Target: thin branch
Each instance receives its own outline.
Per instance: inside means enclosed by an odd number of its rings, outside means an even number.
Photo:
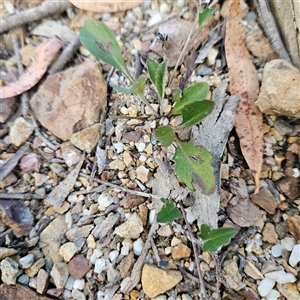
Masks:
[[[57,13],[60,13],[64,11],[72,5],[66,0],[56,1],[58,0],[54,0],[48,2],[44,4],[21,12],[4,18],[0,20],[0,33],[3,33],[13,28],[32,22],[39,20]]]
[[[53,64],[48,70],[49,75],[50,74],[53,74],[60,71],[65,65],[73,56],[77,51],[79,49],[80,43],[79,35],[71,41],[63,50],[60,55]]]
[[[194,253],[195,261],[200,282],[200,290],[201,288],[200,295],[201,299],[208,299],[207,296],[206,287],[205,289],[205,284],[200,266],[199,256],[197,246],[195,242],[194,241],[193,233],[190,225],[187,220],[185,211],[182,203],[180,202],[179,201],[180,208],[188,230],[192,244]]]
[[[36,194],[21,194],[15,193],[17,194],[11,193],[6,193],[8,194],[0,193],[0,199],[8,200],[15,199],[25,200],[36,199],[45,199],[47,197],[46,195],[44,196]]]
[[[110,183],[96,178],[93,179],[93,180],[104,185],[120,190],[131,194],[144,197],[151,198],[161,199],[161,197],[159,196],[148,193],[136,191]],[[87,178],[89,178],[89,175],[83,173],[79,173],[80,176]],[[91,193],[91,191],[87,191],[87,193]],[[94,192],[98,190],[94,189],[93,189]],[[97,187],[100,188],[102,187]]]
[[[53,150],[57,150],[60,146],[58,143],[54,143],[49,141],[40,131],[36,121],[33,115],[31,115],[31,120],[33,124],[35,130],[35,134],[50,148]]]

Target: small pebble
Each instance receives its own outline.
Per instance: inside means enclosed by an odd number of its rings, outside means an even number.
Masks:
[[[294,267],[299,263],[300,259],[300,244],[298,244],[294,246],[291,254],[289,258],[289,264],[293,267]]]
[[[84,288],[85,283],[85,279],[76,279],[78,280],[74,280],[73,287],[74,289],[83,290]]]
[[[282,271],[278,271],[267,273],[266,272],[265,277],[268,278],[275,280],[277,283],[286,284],[284,283],[295,282],[296,280],[296,279],[294,275],[290,273],[286,273],[285,271],[281,270]]]
[[[293,251],[292,250],[295,244],[294,240],[290,237],[285,237],[285,238],[281,240],[281,244],[283,247],[285,249],[289,251]]]
[[[261,296],[264,297],[270,293],[272,289],[275,285],[275,280],[268,278],[264,278],[260,283],[258,287],[258,291]]]
[[[74,282],[74,279],[70,276],[69,276],[65,286],[66,289],[71,290],[72,290]]]
[[[271,253],[273,257],[280,257],[282,255],[282,251],[283,247],[281,244],[277,244],[273,246],[272,245],[271,252]]]
[[[270,293],[268,294],[267,294],[265,298],[268,300],[274,300],[278,299],[278,298],[280,295],[281,294],[277,291],[272,289]]]
[[[144,243],[142,239],[140,238],[139,238],[133,243],[133,247],[134,253],[137,257],[138,256],[140,255],[143,249]]]
[[[30,254],[27,255],[21,258],[20,258],[18,262],[21,268],[25,269],[30,267],[34,261],[34,255],[30,253]]]
[[[99,259],[96,259],[95,264],[94,272],[99,274],[105,269],[106,269],[105,263],[105,259],[103,258]]]
[[[118,250],[114,250],[109,253],[109,257],[111,262],[114,263],[119,254],[119,251]]]

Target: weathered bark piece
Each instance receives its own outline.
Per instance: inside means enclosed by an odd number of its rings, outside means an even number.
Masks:
[[[213,228],[217,228],[217,214],[219,210],[220,194],[220,171],[219,160],[223,153],[230,131],[231,131],[236,108],[239,100],[238,96],[229,97],[227,101],[225,101],[228,81],[223,81],[213,94],[212,99],[215,103],[215,108],[209,116],[203,121],[201,125],[193,127],[192,132],[195,145],[203,145],[213,156],[211,163],[215,170],[216,189],[214,193],[208,196],[202,194],[201,190],[195,185],[196,190],[191,196],[195,199],[193,207],[193,212],[198,221],[198,225],[207,224]]]

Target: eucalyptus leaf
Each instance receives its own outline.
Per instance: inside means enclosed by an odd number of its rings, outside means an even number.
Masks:
[[[197,235],[202,239],[203,243],[203,250],[204,252],[211,251],[209,252],[215,251],[221,246],[227,243],[237,232],[237,230],[233,228],[224,228],[212,229],[211,231],[210,227],[205,224],[202,224],[200,233]]]
[[[164,146],[167,147],[171,145],[175,138],[175,134],[173,130],[170,126],[161,126],[155,131],[154,135],[157,140]]]
[[[160,211],[157,216],[157,221],[161,223],[173,222],[171,221],[175,220],[173,219],[180,218],[182,215],[179,209],[177,208],[172,200],[172,199],[167,200],[162,198],[161,201],[166,205]]]
[[[177,102],[176,103],[171,112],[172,115],[182,114],[182,109],[187,105],[192,103],[196,101],[204,100],[207,95],[209,91],[209,88],[207,84],[203,82],[199,82],[201,83],[196,83],[187,88],[183,91],[181,100]]]
[[[182,123],[179,125],[182,126],[189,127],[195,125],[204,119],[213,109],[215,104],[213,101],[207,100],[203,100],[201,101],[197,101],[185,106],[182,110]]]
[[[203,27],[202,26],[208,19],[216,10],[215,8],[206,8],[203,12],[199,14],[199,18],[198,21],[199,27]]]
[[[177,175],[179,182],[184,182],[191,191],[195,191],[194,185],[197,185],[202,191],[205,195],[209,195],[213,193],[215,189],[215,184],[214,169],[211,164],[212,155],[202,146],[194,146],[194,142],[192,138],[188,143],[178,141],[179,146],[176,150],[173,159],[175,162],[175,171]]]
[[[118,43],[113,33],[104,23],[96,21],[91,21],[83,26],[80,32],[80,40],[83,46],[99,59],[111,65],[120,71],[133,82],[130,74],[126,67],[122,57],[120,48]]]

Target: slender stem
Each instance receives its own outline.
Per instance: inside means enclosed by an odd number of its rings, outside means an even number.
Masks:
[[[195,242],[194,243],[194,238],[193,234],[192,229],[186,218],[186,215],[182,202],[179,202],[180,208],[188,230],[192,244],[195,258],[195,262],[197,267],[197,270],[200,282],[200,295],[201,299],[208,299],[207,296],[207,294],[205,284],[201,270],[197,246]]]

